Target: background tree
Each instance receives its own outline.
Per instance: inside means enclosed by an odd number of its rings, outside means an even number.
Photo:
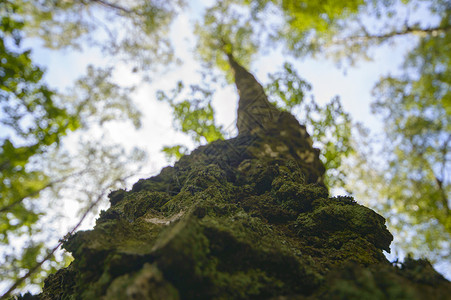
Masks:
[[[408,55],[403,66],[403,73],[399,76],[388,76],[380,80],[375,87],[374,94],[376,100],[373,104],[373,110],[383,118],[385,133],[381,153],[386,159],[382,164],[373,180],[381,182],[371,194],[376,193],[381,211],[386,211],[398,232],[407,232],[407,228],[416,232],[415,239],[411,234],[402,236],[402,248],[418,255],[429,253],[429,258],[437,260],[449,259],[451,254],[450,249],[450,181],[450,111],[451,104],[450,91],[450,59],[451,31],[450,29],[424,35],[417,45]],[[449,28],[450,10],[442,12],[441,28]],[[361,177],[360,185],[369,187],[372,182]],[[369,165],[363,164],[362,168],[367,169]]]
[[[32,159],[43,155],[51,145],[59,143],[62,136],[66,135],[68,131],[77,129],[80,125],[76,117],[54,101],[55,94],[42,81],[42,70],[32,64],[28,51],[11,51],[7,45],[13,39],[17,48],[20,44],[22,23],[11,16],[18,7],[12,3],[6,2],[1,4],[0,41],[0,65],[1,75],[0,84],[1,88],[0,95],[2,113],[0,121],[5,131],[2,130],[0,157],[1,224],[0,231],[2,249],[24,234],[29,237],[36,234],[40,229],[35,226],[43,213],[34,207],[26,204],[25,199],[37,197],[43,189],[48,188],[62,179],[51,178],[44,172],[33,164]],[[22,251],[22,256],[17,257],[11,249],[5,253],[2,259],[5,266],[10,266],[2,273],[0,280],[17,279],[21,270],[33,267],[37,256],[43,251],[44,243],[29,240]]]
[[[178,0],[174,1],[110,1],[98,0],[76,1],[25,1],[19,0],[14,2],[18,7],[17,14],[26,20],[26,29],[27,36],[38,37],[45,42],[45,46],[54,49],[71,48],[80,50],[84,47],[98,47],[103,54],[115,58],[115,64],[120,60],[128,62],[135,72],[147,70],[156,66],[155,62],[167,63],[173,60],[173,51],[167,35],[168,27],[179,9],[183,7],[183,1]]]
[[[74,89],[63,95],[50,88],[43,78],[44,71],[32,63],[29,50],[24,50],[21,45],[27,23],[20,12],[25,7],[14,1],[4,1],[0,5],[0,106],[2,110],[0,117],[2,129],[0,137],[0,217],[1,221],[0,231],[2,271],[0,277],[2,283],[15,282],[22,278],[20,287],[26,284],[41,283],[48,273],[65,263],[70,258],[48,256],[50,245],[46,241],[60,237],[63,229],[58,230],[56,225],[63,217],[64,198],[80,201],[82,215],[87,211],[95,213],[97,207],[106,196],[98,197],[110,189],[122,186],[126,178],[138,171],[135,161],[144,159],[144,153],[136,149],[127,154],[121,145],[110,144],[102,145],[89,141],[88,135],[91,128],[112,120],[132,120],[138,128],[140,114],[130,102],[131,90],[111,83],[111,71],[89,68],[87,75],[75,83]],[[78,152],[64,145],[65,135],[78,130],[79,138]],[[41,272],[29,273],[39,261],[43,261]],[[55,230],[43,230],[47,227]],[[72,134],[71,139],[78,139]]]

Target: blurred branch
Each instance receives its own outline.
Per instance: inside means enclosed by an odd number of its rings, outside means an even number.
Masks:
[[[444,206],[445,212],[448,217],[450,210],[448,203],[448,200],[445,191],[443,187],[443,181],[438,178],[438,177],[434,175],[434,177],[440,193],[442,203]]]
[[[448,198],[444,186],[443,188],[443,183],[444,181],[446,185],[446,176],[445,174],[447,169],[446,168],[447,162],[448,146],[451,142],[451,135],[448,135],[448,138],[441,152],[444,158],[443,165],[441,172],[441,177],[443,178],[439,179],[434,173],[435,180],[440,192],[442,202],[446,211],[446,215],[449,216],[450,214],[450,208],[448,202]]]
[[[0,213],[6,212],[7,211],[13,207],[19,204],[25,199],[31,197],[37,196],[40,192],[56,184],[64,181],[74,176],[80,175],[88,171],[86,170],[82,170],[82,171],[71,174],[70,174],[59,179],[53,181],[34,191],[30,193],[20,197],[13,202],[0,208]]]
[[[97,3],[101,5],[121,11],[129,14],[133,12],[133,11],[129,9],[124,7],[107,1],[101,0],[89,0],[92,2]]]
[[[425,28],[414,27],[410,26],[406,26],[401,30],[397,30],[393,31],[383,34],[373,34],[369,33],[365,27],[360,28],[363,31],[364,35],[351,36],[341,39],[333,41],[336,43],[340,43],[348,41],[359,40],[382,40],[391,38],[396,36],[400,36],[410,34],[423,35],[430,35],[428,34],[436,35],[440,33],[444,33],[451,30],[451,25],[442,26]]]
[[[448,138],[443,148],[440,152],[442,153],[444,158],[442,172],[442,178],[438,178],[440,177],[431,165],[431,164],[425,157],[424,151],[417,152],[417,156],[422,162],[423,168],[428,168],[431,173],[434,179],[434,181],[437,186],[438,191],[440,195],[440,200],[443,205],[443,209],[448,217],[450,212],[450,210],[448,202],[448,198],[443,183],[446,182],[445,174],[444,173],[446,169],[446,164],[447,162],[446,157],[448,145],[451,141],[451,135],[448,135]]]

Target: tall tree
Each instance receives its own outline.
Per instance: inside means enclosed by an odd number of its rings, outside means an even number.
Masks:
[[[226,56],[216,50],[224,45],[241,45],[233,50],[243,65],[248,66],[255,53],[265,47],[257,33],[263,32],[271,43],[282,40],[290,53],[298,56],[313,53],[332,53],[338,57],[349,56],[353,62],[356,54],[366,56],[369,46],[382,43],[394,37],[414,33],[424,34],[428,36],[441,35],[450,31],[445,18],[441,24],[432,26],[407,22],[393,24],[399,26],[383,26],[372,32],[363,22],[355,22],[375,9],[378,14],[391,16],[380,12],[392,8],[390,1],[349,1],[345,2],[323,1],[304,1],[297,3],[286,1],[221,1],[207,11],[204,26],[198,26],[197,31],[200,37],[198,51],[202,59],[227,71],[231,68]],[[166,63],[172,60],[172,51],[167,40],[166,31],[178,8],[183,6],[182,1],[90,1],[38,1],[12,1],[17,4],[14,15],[27,21],[24,30],[29,36],[38,36],[45,40],[48,47],[58,48],[94,45],[115,57],[109,62],[115,64],[118,58],[129,61],[135,71],[149,70],[158,61]],[[126,92],[114,94],[124,101],[113,102],[105,106],[103,101],[111,90],[117,92],[117,86],[103,83],[112,73],[110,66],[103,70],[90,68],[88,79],[78,82],[84,93],[73,98],[86,113],[98,111],[106,107],[109,113],[99,117],[100,123],[116,117],[115,107],[122,104],[120,117],[137,117],[125,96]],[[208,99],[202,102],[181,101],[171,103],[179,119],[182,130],[189,132],[197,139],[203,138],[208,142],[221,137],[223,132],[214,126],[213,110]],[[320,127],[330,128],[336,125],[333,121],[341,107],[336,100],[331,106],[323,110],[325,116],[317,122],[314,129],[318,135],[328,135]],[[342,159],[333,143],[325,139],[326,150],[323,154],[326,165],[329,169],[338,167]],[[338,142],[349,142],[349,123],[345,117],[336,135]],[[443,17],[443,11],[449,8],[446,1],[431,1],[431,10]],[[270,23],[273,19],[267,17],[269,12],[275,9],[283,18],[283,22]],[[181,154],[180,145],[166,151]],[[252,8],[243,14],[243,6]],[[349,145],[343,145],[342,150],[349,151]],[[228,72],[229,81],[233,80],[232,73]],[[410,3],[422,3],[422,1],[403,1]],[[210,37],[223,36],[223,40]],[[387,17],[392,21],[397,18]],[[343,113],[339,117],[347,116]]]
[[[337,152],[333,144],[326,140],[323,158],[330,172],[327,181],[344,188],[351,193],[357,193],[363,201],[376,207],[388,215],[395,211],[395,215],[403,216],[402,222],[393,215],[391,226],[401,235],[410,229],[417,238],[412,242],[412,235],[398,244],[400,248],[437,261],[449,259],[449,208],[449,140],[447,136],[450,113],[446,109],[449,104],[448,89],[449,58],[450,10],[449,1],[404,1],[395,3],[384,1],[355,1],[340,3],[303,1],[296,4],[285,1],[228,1],[218,4],[207,10],[203,24],[198,26],[200,39],[199,52],[204,60],[226,71],[227,66],[217,53],[218,41],[215,37],[225,33],[234,44],[243,44],[239,54],[246,66],[261,45],[279,45],[275,41],[283,42],[287,50],[296,57],[326,55],[340,62],[356,63],[361,59],[371,59],[371,49],[382,44],[393,43],[410,37],[409,42],[418,45],[408,53],[404,67],[405,75],[401,77],[389,76],[381,81],[375,91],[375,112],[385,113],[383,120],[386,133],[384,151],[377,157],[360,159],[365,155],[358,141],[351,143],[350,120],[346,113],[337,114],[341,105],[336,101],[335,117],[344,119],[343,126],[337,126],[329,110],[320,111],[325,127],[344,128],[335,132],[334,141],[342,151]],[[315,123],[315,137],[325,133],[319,123],[312,120],[313,113],[304,117],[306,123]],[[387,167],[372,176],[364,176],[364,173],[375,173],[374,164],[387,157]],[[273,95],[283,94],[285,87],[275,82],[272,87]],[[284,23],[270,17],[274,10],[284,17]],[[319,107],[313,102],[304,111]],[[243,7],[252,7],[248,14],[242,12]],[[354,167],[346,166],[345,161],[350,162]],[[382,183],[376,191],[376,181]],[[345,159],[354,153],[353,159]],[[288,80],[286,87],[293,83]],[[303,99],[302,93],[296,98]],[[373,148],[381,148],[376,143]],[[423,18],[420,13],[430,18]]]
[[[110,194],[111,208],[101,214],[94,230],[77,232],[64,243],[64,247],[73,253],[75,259],[70,267],[61,270],[48,278],[40,299],[58,299],[68,297],[122,299],[179,299],[226,298],[241,299],[278,297],[322,299],[336,298],[340,299],[373,297],[395,299],[421,299],[427,296],[446,297],[451,290],[451,283],[435,272],[427,261],[407,260],[400,268],[388,262],[381,250],[388,251],[392,236],[384,225],[385,220],[373,211],[356,203],[351,197],[328,198],[328,192],[321,182],[324,169],[304,127],[290,114],[279,110],[269,102],[262,87],[249,72],[238,63],[230,52],[226,53],[233,71],[240,96],[238,125],[239,133],[236,138],[211,143],[184,157],[172,167],[166,168],[157,176],[141,180],[129,191],[119,190]]]

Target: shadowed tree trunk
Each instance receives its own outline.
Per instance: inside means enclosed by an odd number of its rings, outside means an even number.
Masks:
[[[39,299],[426,299],[446,299],[451,293],[451,285],[425,261],[407,260],[402,266],[393,266],[383,255],[382,250],[388,251],[392,238],[385,225],[385,219],[373,211],[356,203],[352,197],[329,198],[327,190],[322,181],[324,168],[305,128],[289,113],[279,111],[269,103],[261,85],[229,54],[229,60],[240,96],[237,126],[240,132],[236,138],[215,142],[198,148],[171,167],[164,168],[159,175],[138,181],[130,191],[118,190],[109,195],[111,207],[102,212],[93,230],[78,232],[64,243],[64,248],[71,252],[75,259],[70,266],[48,277]]]
[[[263,88],[258,82],[252,74],[236,62],[232,54],[227,53],[230,65],[234,73],[235,81],[240,98],[238,107],[237,122],[238,131],[240,136],[251,134],[250,138],[258,140],[259,147],[252,154],[253,158],[285,159],[292,160],[309,170],[303,173],[309,183],[318,183],[323,185],[323,176],[325,171],[324,167],[319,159],[319,150],[311,147],[313,143],[304,126],[299,124],[295,117],[288,112],[280,111],[272,104],[268,100]]]

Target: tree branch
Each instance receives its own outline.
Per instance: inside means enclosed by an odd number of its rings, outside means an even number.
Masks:
[[[434,174],[434,177],[440,193],[442,203],[444,206],[445,212],[447,216],[449,215],[450,211],[448,203],[448,200],[445,191],[443,187],[443,181],[441,180]]]
[[[412,34],[426,35],[429,34],[435,35],[439,33],[447,32],[447,31],[451,30],[451,25],[448,25],[444,26],[425,28],[421,28],[406,26],[403,30],[397,31],[392,32],[381,35],[374,35],[368,37],[370,38],[381,39],[388,38],[401,35]]]
[[[422,28],[406,26],[401,30],[397,30],[383,34],[377,35],[370,34],[365,28],[361,28],[365,35],[353,36],[334,41],[338,43],[344,42],[350,40],[383,40],[391,38],[396,36],[400,36],[409,34],[426,35],[430,34],[435,35],[446,32],[451,30],[451,25],[445,25],[447,26],[442,26],[426,28]]]
[[[134,13],[133,12],[133,11],[127,8],[110,2],[103,0],[88,0],[95,3],[97,3],[106,7],[107,7],[124,12],[128,14]]]
[[[88,172],[88,170],[82,170],[82,171],[71,174],[68,175],[56,180],[49,183],[39,189],[36,190],[26,195],[20,197],[11,203],[0,208],[0,213],[6,212],[7,211],[13,207],[21,203],[24,199],[36,196],[42,191],[54,185],[55,184],[62,182],[74,176],[80,175],[86,172]]]
[[[446,170],[447,160],[448,146],[450,142],[451,144],[451,135],[448,135],[448,138],[444,145],[444,146],[441,152],[443,156],[444,159],[441,173],[442,179],[439,179],[434,173],[434,177],[439,190],[441,195],[443,205],[446,210],[446,215],[449,216],[450,214],[450,207],[449,207],[447,195],[443,186],[444,181],[446,185],[446,174],[445,176]]]
[[[444,211],[447,216],[449,216],[450,212],[450,208],[448,203],[448,199],[446,194],[445,189],[443,186],[443,182],[447,182],[444,180],[446,180],[442,170],[442,178],[441,180],[432,167],[430,163],[424,156],[424,151],[419,151],[421,152],[417,152],[418,158],[423,161],[423,165],[425,169],[426,167],[431,172],[433,177],[439,193],[440,193],[440,201],[442,202]],[[442,152],[444,159],[444,168],[446,168],[446,162],[447,146],[448,144],[451,140],[451,135],[449,135],[447,140],[443,148]],[[410,140],[412,144],[413,143],[412,138],[412,136]]]

